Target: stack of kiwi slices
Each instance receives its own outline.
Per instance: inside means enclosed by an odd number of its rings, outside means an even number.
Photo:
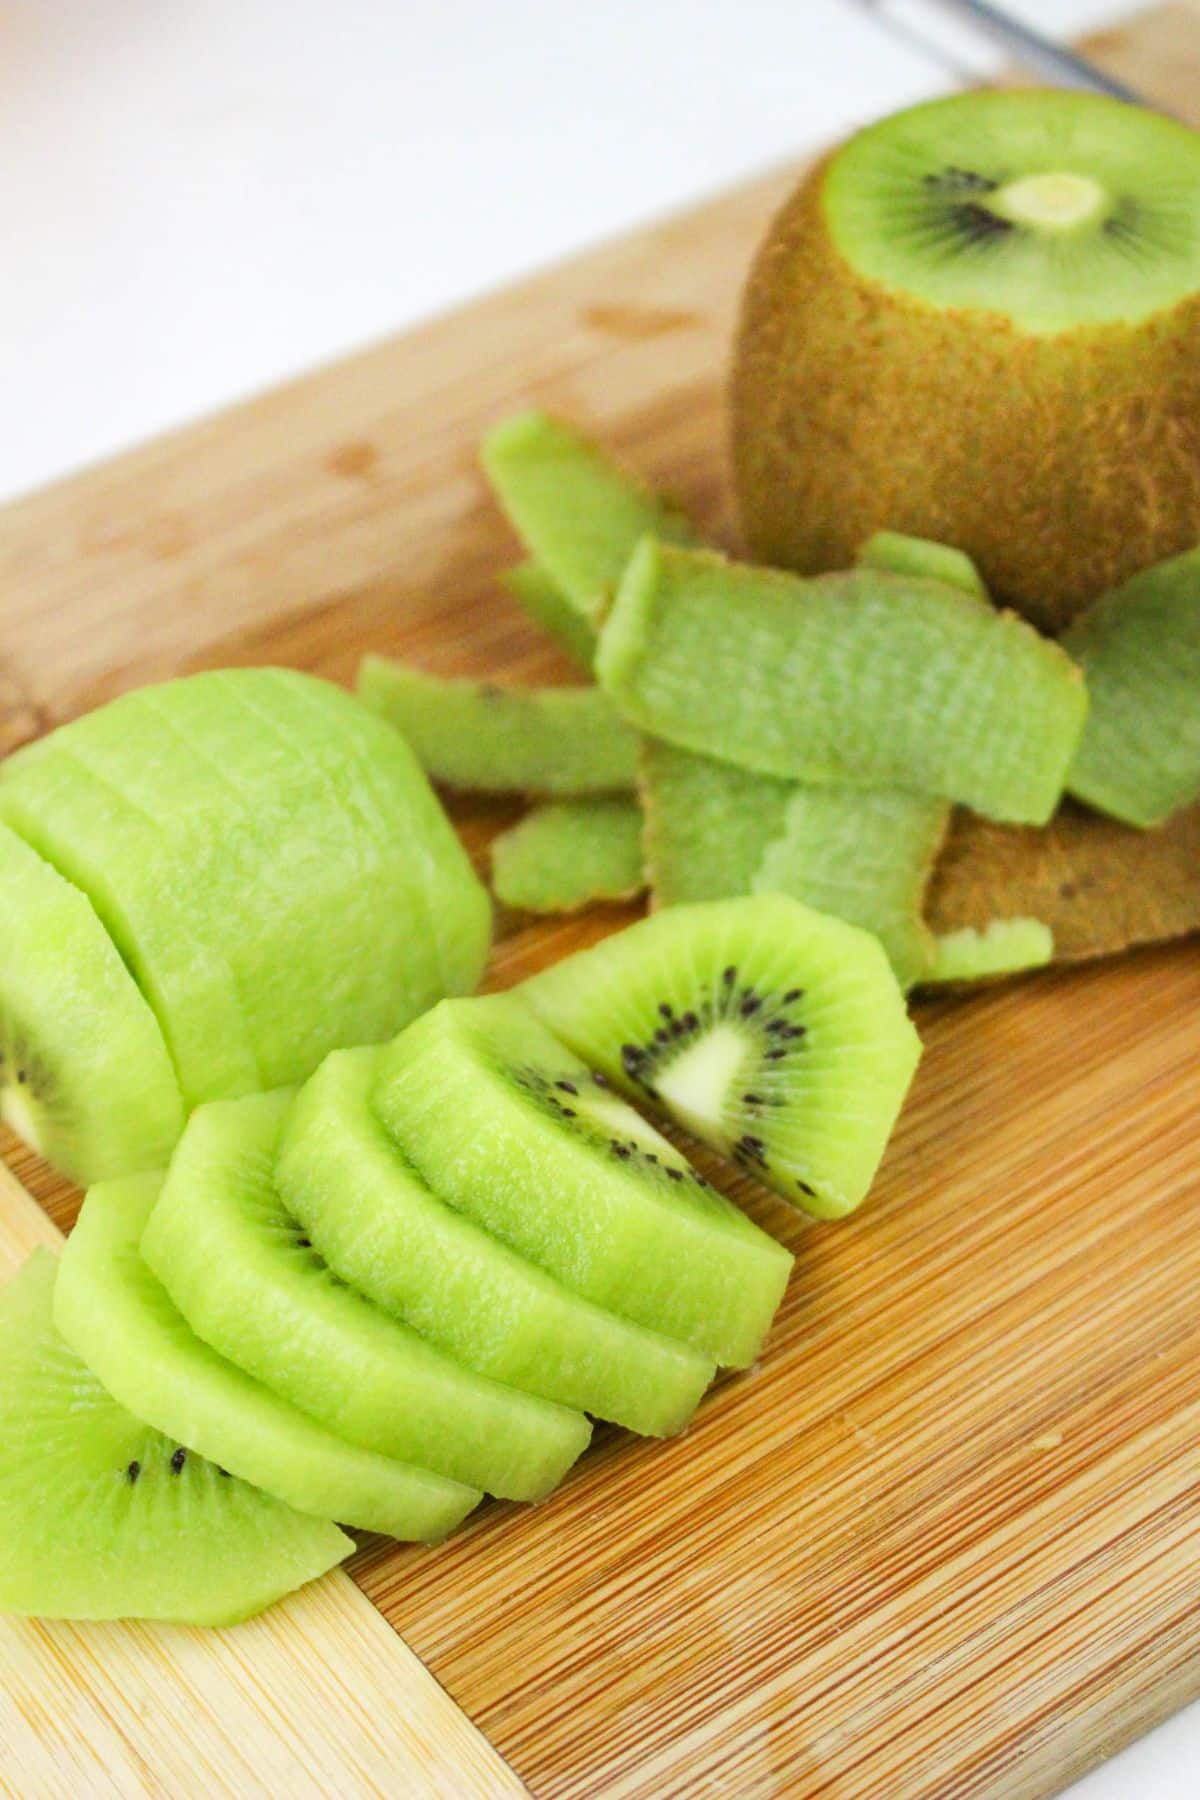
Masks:
[[[0,1294],[0,1609],[77,1617],[146,1616],[215,1624],[240,1619],[342,1559],[353,1545],[340,1526],[426,1543],[445,1537],[487,1494],[532,1503],[551,1493],[587,1445],[595,1418],[655,1437],[683,1430],[719,1368],[743,1369],[757,1358],[788,1280],[792,1257],[706,1179],[630,1099],[663,1112],[810,1210],[835,1216],[855,1206],[872,1180],[920,1051],[899,987],[874,937],[778,895],[701,904],[639,925],[506,994],[442,1000],[385,1044],[334,1050],[304,1083],[195,1107],[164,1167],[93,1185],[59,1262],[41,1252]]]
[[[683,514],[566,422],[533,412],[499,425],[483,445],[483,468],[528,554],[501,580],[593,683],[532,690],[441,678],[372,656],[361,666],[359,696],[408,736],[434,780],[452,787],[526,792],[535,805],[492,844],[493,887],[504,906],[535,913],[564,912],[649,891],[653,908],[752,894],[783,893],[877,936],[904,988],[986,979],[1200,927],[1194,852],[1200,844],[1200,550],[1166,560],[1104,594],[1055,641],[1019,614],[995,607],[976,561],[957,546],[887,527],[870,531],[843,569],[810,577],[736,561],[707,548]],[[1124,864],[1138,877],[1096,876]],[[1157,828],[1150,844],[1132,842],[1145,827]]]
[[[490,905],[416,758],[400,738],[344,691],[291,670],[243,669],[205,674],[134,692],[50,733],[0,764],[0,1113],[45,1158],[84,1185],[161,1166],[196,1103],[303,1080],[336,1045],[384,1039],[444,995],[471,991],[483,969],[490,938]]]

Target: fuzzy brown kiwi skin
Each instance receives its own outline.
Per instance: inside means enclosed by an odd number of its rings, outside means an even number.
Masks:
[[[1200,541],[1200,292],[1134,326],[1108,323],[1044,336],[1020,330],[1002,314],[935,307],[864,278],[840,255],[827,226],[822,198],[828,157],[797,188],[772,223],[749,273],[735,345],[732,384],[733,454],[744,536],[756,558],[807,573],[851,565],[859,544],[884,527],[957,545],[975,560],[992,595],[1054,633],[1090,601],[1138,570]]]
[[[938,933],[969,926],[983,930],[993,917],[1025,914],[1042,920],[1053,931],[1055,962],[1074,961],[1115,954],[1137,945],[1185,936],[1200,931],[1200,804],[1180,811],[1159,828],[1143,832],[1067,801],[1043,829],[999,824],[959,810],[934,871],[926,899],[926,919]]]

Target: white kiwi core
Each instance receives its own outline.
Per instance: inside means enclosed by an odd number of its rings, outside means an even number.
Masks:
[[[1051,171],[1026,176],[997,189],[988,199],[989,210],[1018,224],[1043,232],[1071,231],[1095,222],[1107,212],[1110,202],[1105,189],[1092,178],[1065,171]]]
[[[746,1038],[732,1025],[718,1025],[684,1050],[662,1070],[655,1072],[654,1082],[657,1093],[681,1123],[701,1134],[721,1124],[728,1096],[744,1063],[747,1052]]]
[[[635,1141],[643,1151],[652,1151],[665,1166],[686,1167],[686,1161],[670,1142],[663,1136],[631,1106],[614,1094],[589,1092],[571,1100],[574,1109],[597,1122],[614,1137],[626,1141]]]

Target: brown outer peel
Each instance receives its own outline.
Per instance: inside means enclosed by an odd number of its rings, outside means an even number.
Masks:
[[[997,915],[1027,914],[1045,921],[1054,934],[1056,962],[1110,955],[1137,945],[1183,936],[1200,929],[1200,804],[1181,811],[1160,828],[1141,832],[1067,801],[1046,828],[1002,826],[963,811],[957,812],[928,890],[926,918],[936,932],[945,932],[969,925],[982,929]]]

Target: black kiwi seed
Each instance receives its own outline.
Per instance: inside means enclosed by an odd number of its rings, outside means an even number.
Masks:
[[[171,1472],[175,1475],[181,1474],[186,1463],[187,1457],[187,1450],[181,1446],[175,1450],[170,1460]]]
[[[128,1464],[125,1472],[126,1478],[131,1486],[136,1484],[141,1474],[141,1466],[139,1461],[135,1459]]]
[[[574,1096],[578,1095],[578,1088],[569,1080],[561,1079],[555,1082],[555,1086],[561,1091]]]

